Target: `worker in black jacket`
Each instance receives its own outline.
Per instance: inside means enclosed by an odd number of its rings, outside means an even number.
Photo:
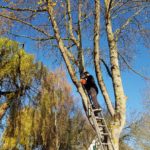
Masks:
[[[92,103],[94,109],[99,109],[100,107],[100,106],[97,100],[98,89],[95,83],[93,76],[88,73],[89,72],[84,72],[81,76],[81,80],[80,80],[82,85],[84,86],[89,96]]]

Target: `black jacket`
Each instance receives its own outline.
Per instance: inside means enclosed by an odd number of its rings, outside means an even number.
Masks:
[[[95,89],[98,95],[98,89],[95,83],[94,79],[92,75],[90,75],[87,77],[87,81],[85,85],[84,86],[88,93],[88,91],[89,91],[91,87]]]

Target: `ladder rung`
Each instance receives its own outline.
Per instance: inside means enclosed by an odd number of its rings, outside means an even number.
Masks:
[[[110,143],[100,143],[103,145],[113,145]],[[100,145],[98,142],[95,144]]]
[[[106,127],[106,125],[99,125],[99,127]]]
[[[94,109],[91,105],[88,110],[88,117],[91,123],[94,128],[97,129],[97,127],[99,128],[98,133],[99,131],[98,136],[98,142],[96,142],[96,147],[99,146],[103,149],[106,147],[108,148],[110,145],[113,149],[114,150],[113,144],[111,142],[111,138],[109,132],[106,121],[105,120],[104,116],[102,112],[102,109],[101,108],[97,109]],[[91,121],[90,119],[91,117],[92,119]],[[93,123],[92,121],[93,119]],[[108,141],[109,139],[110,141]],[[104,143],[105,142],[107,143]]]
[[[109,137],[109,134],[107,133],[100,133],[103,135],[108,135]]]
[[[99,108],[100,109],[93,109],[94,112],[101,112],[103,110]]]
[[[102,143],[102,145],[113,145],[110,143]]]
[[[96,117],[95,116],[96,120],[104,120],[104,118]]]
[[[101,145],[106,146],[113,145],[110,143],[101,143]],[[99,142],[98,144],[95,145],[100,146]]]

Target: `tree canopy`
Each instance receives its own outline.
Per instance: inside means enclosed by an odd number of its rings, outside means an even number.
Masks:
[[[1,66],[0,73],[0,97],[1,101],[0,110],[0,119],[2,119],[2,118],[8,109],[9,107],[10,109],[12,105],[16,105],[16,107],[18,107],[25,104],[27,102],[23,101],[29,96],[27,95],[31,92],[30,96],[34,95],[33,88],[34,88],[40,83],[41,73],[41,68],[40,63],[35,63],[34,60],[34,56],[30,54],[28,54],[21,48],[17,42],[10,40],[6,38],[1,38],[0,41],[0,68]]]

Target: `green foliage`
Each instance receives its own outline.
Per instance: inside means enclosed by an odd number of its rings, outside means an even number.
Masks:
[[[30,54],[27,54],[23,49],[19,47],[19,43],[16,42],[12,40],[6,39],[8,38],[0,38],[0,90],[0,118],[1,120],[7,110],[10,109],[10,110],[9,114],[13,116],[11,117],[14,118],[16,112],[17,114],[19,109],[24,103],[26,106],[29,101],[29,97],[34,102],[33,97],[35,97],[37,89],[39,86],[42,77],[42,73],[44,75],[46,71],[45,67],[42,66],[40,62],[36,63],[34,61],[34,56]],[[4,110],[3,104],[6,104],[4,103],[8,103],[7,107]]]
[[[91,141],[93,137],[93,133],[90,128],[82,114],[78,109],[74,107],[74,101],[71,95],[71,88],[66,80],[65,73],[61,70],[57,70],[54,74],[53,72],[47,73],[46,69],[39,62],[37,63],[34,62],[34,56],[26,53],[23,49],[19,48],[19,46],[17,42],[10,40],[6,38],[1,38],[0,41],[0,83],[1,87],[0,91],[2,90],[7,92],[11,91],[12,92],[4,96],[0,99],[2,104],[8,100],[11,100],[11,105],[9,113],[9,117],[7,120],[7,126],[3,134],[1,144],[1,149],[9,150],[14,149],[12,150],[19,149],[19,145],[20,146],[27,150],[31,150],[39,146],[41,146],[46,149],[56,149],[58,148],[62,150],[69,149],[78,149],[78,146],[81,146],[84,150],[84,145],[88,145]],[[27,93],[30,98],[36,105],[27,102]],[[36,87],[36,93],[31,92],[32,90],[32,86]],[[25,105],[20,105],[25,101]]]
[[[10,77],[13,81],[15,77],[15,81],[19,79],[21,82],[21,84],[30,85],[33,77],[34,74],[35,76],[35,70],[36,64],[34,64],[34,56],[26,53],[23,49],[20,49],[18,43],[11,40],[9,40],[5,38],[1,38],[0,41],[0,60],[1,58],[0,65],[1,68],[0,73],[0,80],[2,80],[5,78]]]
[[[2,143],[1,147],[6,150],[15,149],[20,145],[24,147],[24,148],[28,150],[32,150],[37,147],[41,146],[45,149],[59,149],[63,150],[68,149],[78,149],[78,146],[82,146],[82,149],[84,149],[84,144],[87,145],[92,141],[89,141],[93,138],[93,134],[91,131],[91,129],[87,123],[80,110],[74,107],[73,97],[71,95],[71,87],[67,82],[64,74],[62,71],[58,71],[55,73],[50,73],[43,79],[41,89],[39,93],[36,98],[37,102],[37,106],[27,106],[21,109],[16,118],[15,117],[15,122],[10,122],[12,121],[10,117],[7,122],[8,124],[3,134]],[[86,135],[88,132],[88,136]]]
[[[29,142],[29,139],[28,140],[26,139],[30,137],[29,136],[30,132],[32,128],[32,121],[31,123],[32,116],[27,114],[32,114],[33,112],[33,110],[31,109],[25,108],[27,109],[23,109],[20,113],[20,116],[19,115],[18,118],[15,119],[18,121],[19,120],[19,116],[20,118],[21,117],[20,125],[17,121],[17,126],[16,127],[14,131],[11,121],[10,123],[11,120],[8,121],[8,125],[9,129],[8,127],[5,133],[4,132],[3,139],[1,140],[5,141],[3,145],[3,149],[15,149],[13,148],[17,147],[17,145],[18,141],[21,145],[22,144],[26,142]],[[23,126],[25,128],[20,128]]]

